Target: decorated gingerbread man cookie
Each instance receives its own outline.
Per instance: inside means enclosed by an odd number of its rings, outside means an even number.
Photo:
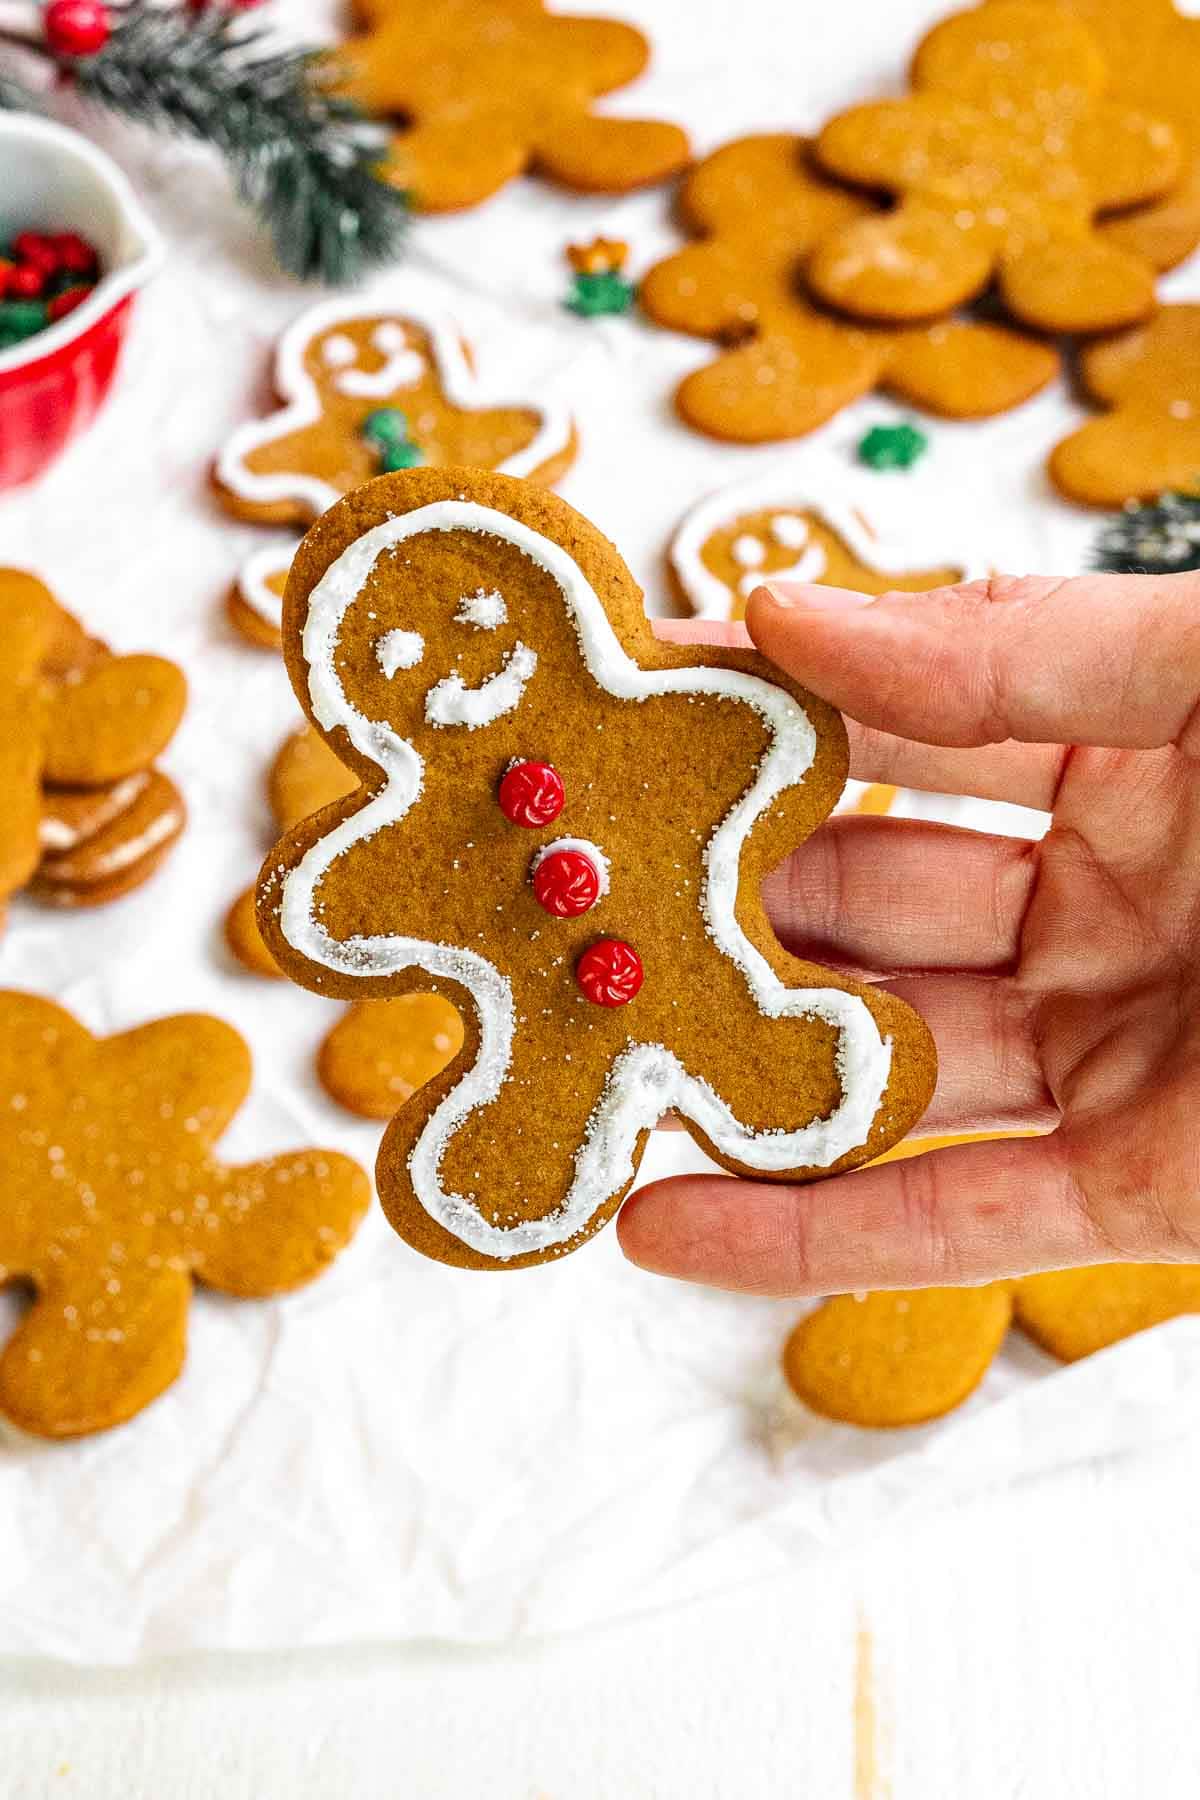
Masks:
[[[391,308],[378,300],[334,300],[311,309],[293,323],[277,346],[274,377],[282,408],[237,429],[217,459],[213,477],[223,501],[237,516],[267,524],[307,524],[345,493],[378,473],[416,464],[477,466],[550,483],[558,479],[573,460],[577,440],[569,414],[552,402],[511,399],[492,394],[478,379],[462,339],[446,320],[412,300]],[[279,607],[292,547],[274,543],[253,554],[235,584],[229,602],[232,620],[252,642],[278,646]]]
[[[1114,507],[1133,501],[1152,501],[1170,490],[1193,492],[1200,483],[1200,304],[1164,305],[1146,325],[1086,347],[1080,358],[1080,378],[1085,391],[1097,404],[1111,409],[1080,427],[1056,446],[1047,465],[1054,484],[1066,497],[1087,505]]]
[[[402,118],[407,128],[395,138],[387,172],[421,210],[437,212],[474,206],[527,169],[579,190],[619,193],[665,179],[684,167],[690,154],[687,137],[678,126],[655,120],[601,116],[594,111],[595,99],[633,81],[647,66],[650,45],[635,27],[611,19],[555,15],[538,0],[444,0],[432,7],[415,0],[353,0],[360,31],[336,54],[344,91],[370,112]]]
[[[685,222],[699,240],[651,268],[638,291],[643,311],[664,326],[714,340],[723,347],[717,359],[684,378],[675,394],[676,409],[687,424],[720,439],[749,443],[776,441],[809,433],[872,389],[882,389],[929,411],[956,418],[986,417],[1018,405],[1050,382],[1060,364],[1050,346],[996,325],[953,319],[901,330],[852,323],[815,307],[804,295],[801,276],[805,255],[839,226],[875,215],[871,202],[830,182],[812,167],[807,141],[791,134],[769,134],[734,140],[697,165],[681,184],[680,205]]]
[[[995,277],[1007,308],[1020,321],[1053,332],[1087,332],[1118,327],[1148,316],[1154,305],[1153,271],[1148,264],[1095,233],[1094,218],[1167,193],[1183,169],[1180,142],[1167,122],[1106,98],[1105,63],[1082,21],[1039,0],[994,0],[945,20],[926,36],[914,57],[911,97],[857,106],[833,119],[816,139],[816,155],[833,176],[899,197],[894,211],[834,228],[813,250],[805,273],[818,298],[857,317],[890,321],[929,320],[974,297]]]
[[[0,902],[24,886],[38,898],[63,906],[94,905],[117,897],[150,877],[183,828],[185,807],[175,786],[151,765],[174,734],[186,702],[186,683],[177,665],[153,655],[116,656],[59,606],[42,581],[22,570],[0,570],[0,603],[4,607],[5,642],[0,654],[0,788],[6,796],[0,826]]]
[[[351,1237],[370,1200],[370,1184],[359,1166],[333,1151],[302,1150],[234,1168],[217,1161],[212,1147],[245,1099],[250,1085],[250,1055],[238,1034],[219,1020],[197,1014],[168,1018],[96,1040],[64,1009],[28,993],[0,994],[0,1161],[5,1177],[5,1204],[0,1210],[0,1284],[16,1279],[33,1285],[35,1300],[0,1357],[0,1414],[28,1432],[61,1439],[99,1431],[131,1418],[170,1385],[182,1368],[193,1279],[237,1297],[264,1297],[294,1288],[317,1276]]]
[[[669,568],[678,593],[699,618],[743,618],[750,592],[767,581],[817,582],[877,595],[889,590],[919,591],[988,574],[988,564],[974,545],[942,543],[940,551],[876,535],[868,525],[870,493],[818,460],[798,457],[710,495],[693,507],[678,525],[669,549]]]
[[[652,636],[637,588],[611,545],[571,508],[530,484],[472,471],[417,471],[382,479],[344,500],[314,526],[296,554],[285,604],[284,649],[301,704],[362,783],[358,792],[290,832],[269,856],[259,883],[259,927],[284,972],[321,993],[376,998],[432,989],[454,1000],[465,1021],[463,1052],[397,1115],[377,1163],[381,1198],[396,1229],[425,1254],[466,1267],[513,1267],[569,1252],[612,1217],[634,1178],[647,1133],[671,1109],[727,1169],[778,1179],[809,1179],[863,1162],[905,1132],[926,1106],[936,1070],[932,1043],[920,1019],[888,994],[787,956],[769,930],[760,878],[827,816],[846,779],[846,740],[838,715],[744,650],[670,647]]]

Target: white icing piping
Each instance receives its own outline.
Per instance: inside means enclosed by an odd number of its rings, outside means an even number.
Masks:
[[[519,706],[527,686],[537,668],[537,654],[519,641],[504,657],[501,668],[474,688],[468,688],[458,673],[442,678],[428,691],[424,715],[430,724],[441,727],[460,725],[472,730],[492,724]]]
[[[270,577],[287,572],[298,539],[288,546],[276,543],[257,549],[239,569],[236,584],[238,598],[246,607],[276,631],[280,630],[282,619],[282,597],[269,586]]]
[[[863,1002],[834,990],[787,990],[740,932],[734,913],[741,843],[757,817],[808,770],[816,741],[805,714],[785,693],[756,678],[727,669],[640,670],[623,651],[594,592],[563,550],[513,521],[467,502],[442,502],[379,525],[347,549],[312,592],[304,641],[314,714],[328,729],[341,723],[357,746],[387,773],[386,787],[364,809],[316,844],[284,883],[281,915],[284,934],[309,960],[354,974],[383,974],[415,965],[466,986],[476,1004],[481,1030],[480,1058],[430,1119],[409,1162],[416,1193],[433,1218],[480,1252],[502,1259],[563,1243],[630,1177],[637,1135],[671,1105],[688,1114],[723,1152],[751,1167],[781,1171],[802,1165],[823,1166],[865,1141],[886,1085],[891,1055]],[[831,1116],[792,1133],[746,1131],[706,1083],[689,1075],[664,1046],[634,1046],[618,1058],[577,1158],[575,1179],[562,1207],[553,1215],[506,1229],[487,1224],[470,1200],[441,1191],[439,1171],[445,1144],[466,1115],[498,1095],[510,1061],[514,1019],[511,989],[503,976],[475,952],[390,936],[333,941],[315,916],[316,888],[334,858],[406,814],[421,792],[422,762],[413,748],[383,724],[363,719],[345,697],[332,660],[341,621],[381,552],[425,529],[489,530],[513,543],[557,578],[574,616],[586,663],[602,686],[619,697],[637,699],[660,693],[714,692],[751,703],[772,726],[775,739],[748,791],[716,832],[708,847],[705,904],[708,926],[719,947],[742,967],[761,1008],[768,1016],[816,1014],[828,1018],[843,1034],[838,1058],[844,1098]]]
[[[507,607],[500,590],[487,591],[481,586],[475,593],[463,596],[454,617],[456,622],[474,625],[477,629],[494,630],[508,621]]]
[[[541,423],[531,443],[496,466],[499,473],[527,477],[570,445],[571,419],[564,408],[553,402],[534,403],[497,394],[481,383],[467,359],[456,328],[417,302],[390,302],[380,297],[355,300],[333,299],[306,311],[285,331],[278,344],[275,361],[275,386],[285,406],[262,419],[246,422],[233,433],[216,459],[216,477],[225,488],[250,503],[293,502],[307,507],[315,519],[342,496],[340,490],[310,474],[299,471],[252,472],[244,459],[264,444],[313,424],[322,415],[318,389],[305,367],[304,353],[314,339],[339,324],[390,314],[418,325],[428,336],[440,385],[447,399],[460,409],[515,408],[539,415]]]
[[[353,397],[370,398],[383,398],[418,384],[425,371],[425,361],[416,348],[408,344],[401,326],[390,320],[380,325],[372,334],[372,347],[385,357],[383,365],[375,371],[366,371],[352,363],[344,366],[334,382],[339,391]]]
[[[531,861],[530,874],[534,873],[540,864],[551,854],[562,851],[573,851],[584,855],[595,867],[598,879],[598,900],[604,898],[610,892],[610,862],[604,852],[592,841],[571,837],[563,837],[554,840],[539,848]]]
[[[745,599],[768,578],[771,582],[780,581],[811,582],[818,580],[825,571],[828,557],[820,544],[814,543],[807,546],[798,561],[782,569],[772,571],[767,578],[759,570],[751,571],[741,577],[738,584],[740,593]]]
[[[728,619],[732,601],[727,585],[704,565],[700,552],[715,532],[729,527],[744,514],[776,507],[784,511],[814,513],[836,534],[859,561],[885,575],[902,575],[924,566],[947,566],[961,569],[964,582],[989,573],[989,559],[961,540],[962,522],[949,519],[944,539],[939,531],[937,543],[889,534],[886,539],[873,537],[856,510],[860,501],[868,514],[873,496],[847,471],[809,455],[780,463],[705,497],[687,512],[677,528],[669,548],[670,565],[696,617]],[[789,570],[756,577],[747,593],[769,579],[813,580],[817,577]]]
[[[303,641],[314,718],[328,730],[341,726],[357,749],[385,772],[385,785],[365,806],[316,842],[283,881],[279,922],[286,940],[313,964],[353,976],[378,977],[414,967],[467,988],[476,1010],[481,1041],[476,1062],[435,1109],[412,1150],[408,1164],[415,1194],[430,1216],[471,1249],[500,1261],[569,1242],[631,1177],[637,1137],[671,1107],[693,1119],[720,1153],[750,1168],[779,1173],[799,1167],[825,1167],[866,1142],[887,1086],[892,1053],[863,1000],[835,989],[788,989],[745,935],[735,918],[741,849],[751,828],[784,790],[803,781],[816,751],[816,735],[805,712],[788,694],[763,679],[724,666],[642,670],[621,646],[597,594],[565,549],[499,512],[466,501],[442,501],[384,521],[350,544],[311,591]],[[350,703],[334,661],[342,620],[369,578],[377,557],[408,538],[432,530],[485,532],[512,544],[557,581],[577,633],[584,662],[599,686],[617,698],[633,700],[668,694],[710,694],[750,705],[770,728],[772,740],[751,783],[708,842],[702,908],[706,927],[718,949],[739,967],[761,1012],[768,1017],[821,1017],[839,1030],[837,1066],[843,1096],[830,1115],[795,1130],[753,1131],[741,1124],[708,1084],[693,1075],[661,1044],[632,1044],[616,1058],[577,1155],[571,1187],[555,1212],[505,1228],[488,1221],[471,1198],[443,1190],[440,1165],[450,1139],[469,1114],[497,1098],[510,1068],[516,1011],[507,977],[476,952],[389,933],[335,940],[321,921],[317,889],[334,860],[406,815],[422,793],[424,763],[414,747],[382,722],[368,720]]]

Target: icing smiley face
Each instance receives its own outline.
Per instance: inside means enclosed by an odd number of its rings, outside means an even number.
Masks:
[[[845,740],[836,714],[798,689],[777,685],[753,654],[714,648],[684,651],[652,639],[637,590],[609,543],[569,509],[528,485],[476,473],[423,470],[384,479],[324,517],[297,552],[287,622],[288,667],[314,722],[364,784],[334,815],[302,822],[275,850],[259,884],[259,923],[283,970],[319,992],[365,999],[433,988],[459,1006],[466,1030],[461,1056],[397,1115],[380,1149],[379,1190],[392,1224],[424,1253],[464,1266],[517,1266],[568,1252],[612,1216],[635,1174],[646,1132],[672,1108],[729,1169],[810,1176],[867,1159],[905,1129],[926,1103],[933,1055],[921,1022],[892,997],[789,958],[773,940],[758,895],[760,877],[831,810],[845,776]],[[421,637],[421,660],[387,675],[378,649],[393,631]]]
[[[941,544],[921,544],[910,531],[903,537],[876,535],[867,522],[873,495],[845,472],[806,456],[707,497],[687,514],[675,532],[669,554],[671,573],[682,596],[699,617],[742,619],[750,594],[767,580],[819,583],[877,595],[889,590],[918,591],[987,574],[988,564],[976,548],[959,542],[961,527],[948,528]]]
[[[571,420],[560,407],[492,395],[478,380],[458,332],[443,319],[413,303],[392,309],[377,301],[330,301],[302,315],[282,337],[276,354],[275,383],[284,404],[280,410],[235,432],[217,459],[214,476],[218,492],[232,513],[264,523],[308,523],[343,495],[381,471],[380,448],[370,427],[372,417],[390,411],[402,418],[408,440],[426,465],[492,467],[536,479],[554,480],[572,460],[574,446]]]

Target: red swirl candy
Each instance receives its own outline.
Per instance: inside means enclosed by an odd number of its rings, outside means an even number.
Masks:
[[[501,810],[512,823],[528,828],[539,828],[553,822],[562,811],[565,801],[564,783],[557,770],[547,762],[521,761],[512,765],[501,780],[498,797]]]
[[[546,912],[560,918],[577,917],[589,910],[596,902],[600,891],[600,875],[593,860],[581,851],[570,849],[551,850],[539,859],[533,871],[533,886],[536,899]]]
[[[632,946],[622,940],[601,939],[590,946],[579,959],[576,966],[576,980],[589,1001],[607,1007],[618,1007],[626,1004],[634,998],[643,985],[644,969],[640,958]]]

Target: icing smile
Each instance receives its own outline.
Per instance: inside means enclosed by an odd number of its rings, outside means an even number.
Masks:
[[[489,725],[518,708],[537,666],[537,653],[519,642],[506,654],[501,668],[474,687],[468,687],[457,673],[446,677],[429,690],[426,700],[425,714],[429,723],[436,726],[465,725],[468,731]]]

